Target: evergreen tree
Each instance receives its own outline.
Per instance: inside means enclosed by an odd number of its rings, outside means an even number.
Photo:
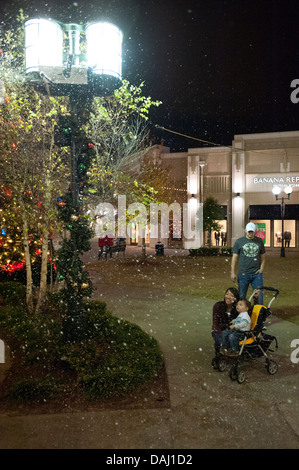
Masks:
[[[212,197],[208,197],[203,204],[203,231],[208,233],[208,246],[211,247],[211,233],[213,230],[220,231],[221,227],[217,221],[222,220],[223,216],[221,207],[218,203],[216,199]]]

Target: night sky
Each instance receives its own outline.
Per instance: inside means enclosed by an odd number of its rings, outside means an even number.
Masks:
[[[189,148],[203,146],[199,141],[180,137],[165,131],[155,129],[154,125],[158,124],[168,129],[200,139],[211,141],[219,145],[231,145],[234,134],[298,130],[299,105],[291,102],[291,81],[299,78],[299,14],[298,1],[288,0],[147,0],[100,0],[20,1],[9,2],[1,0],[0,8],[2,25],[10,21],[20,7],[32,17],[45,16],[67,23],[106,20],[113,22],[122,29],[124,35],[123,52],[123,76],[136,86],[145,81],[144,93],[162,101],[162,105],[151,114],[152,127],[159,143],[161,138],[172,151],[185,151]]]

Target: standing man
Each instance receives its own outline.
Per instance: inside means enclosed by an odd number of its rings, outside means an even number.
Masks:
[[[265,250],[263,242],[261,238],[255,236],[256,228],[255,223],[249,222],[245,228],[245,236],[242,237],[236,240],[232,250],[231,274],[231,278],[235,283],[238,279],[240,298],[246,298],[249,285],[251,284],[253,290],[258,289],[263,286],[263,271],[265,263]],[[260,291],[258,298],[258,303],[263,305],[263,291]],[[236,269],[238,263],[238,278],[236,275]]]

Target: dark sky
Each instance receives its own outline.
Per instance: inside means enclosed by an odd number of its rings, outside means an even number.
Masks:
[[[299,14],[298,1],[286,0],[112,0],[59,1],[29,0],[10,2],[1,0],[0,6],[1,20],[8,23],[20,6],[32,17],[45,16],[64,22],[84,22],[99,20],[109,20],[121,28],[124,34],[123,53],[123,77],[135,85],[145,81],[144,93],[162,101],[162,105],[151,114],[151,121],[168,129],[200,139],[211,141],[220,145],[230,145],[235,134],[295,130],[299,130],[299,105],[291,102],[291,81],[299,77]],[[188,147],[197,147],[202,145],[194,140],[181,138],[165,131],[155,130],[158,139],[163,138],[164,144],[170,146],[172,151],[186,151]]]

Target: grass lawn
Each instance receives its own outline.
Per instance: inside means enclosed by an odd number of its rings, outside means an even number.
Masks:
[[[226,289],[234,285],[230,279],[230,271],[231,257],[215,257],[163,256],[164,257],[147,256],[144,258],[140,257],[130,258],[121,258],[87,264],[86,269],[100,273],[100,283],[127,286],[137,285],[141,287],[151,287],[179,293],[183,293],[217,300],[222,298]],[[264,276],[264,286],[279,288],[280,293],[272,306],[272,311],[282,318],[291,320],[299,324],[298,310],[299,306],[299,259],[292,257],[281,258],[267,256]],[[264,303],[268,304],[272,294],[264,293]]]

